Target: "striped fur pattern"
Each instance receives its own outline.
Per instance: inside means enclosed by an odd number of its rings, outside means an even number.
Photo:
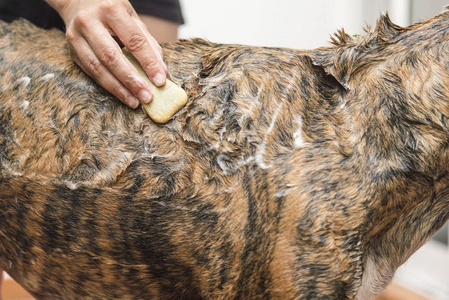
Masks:
[[[395,270],[449,218],[448,156],[449,108],[449,13],[443,13],[428,21],[404,29],[393,25],[385,15],[378,22],[377,28],[363,36],[350,36],[342,31],[334,37],[334,45],[309,51],[215,44],[197,38],[163,45],[170,78],[184,88],[189,96],[188,104],[165,125],[154,124],[142,111],[127,108],[83,74],[70,59],[62,32],[41,30],[24,21],[0,25],[0,266],[39,299],[372,299],[390,280]]]

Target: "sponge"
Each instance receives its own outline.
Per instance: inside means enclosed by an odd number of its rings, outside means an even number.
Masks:
[[[151,82],[139,63],[129,51],[123,47],[122,52],[137,70],[142,77],[148,84],[150,87],[153,97],[152,101],[147,104],[142,104],[142,107],[152,120],[158,123],[165,123],[180,109],[187,103],[187,94],[183,89],[173,82],[167,79],[165,85],[161,87],[157,87]]]

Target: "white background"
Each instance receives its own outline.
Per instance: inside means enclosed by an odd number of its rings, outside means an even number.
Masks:
[[[382,12],[389,11],[391,18],[400,25],[406,25],[417,20],[430,17],[440,12],[445,5],[449,4],[449,0],[288,0],[180,0],[183,10],[186,23],[180,30],[180,37],[202,37],[214,42],[235,43],[264,46],[271,46],[288,47],[300,49],[308,49],[326,45],[330,35],[343,26],[349,34],[362,33],[366,22],[374,26],[375,21]]]

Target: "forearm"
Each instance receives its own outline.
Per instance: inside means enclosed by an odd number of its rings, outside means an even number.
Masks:
[[[178,36],[178,32],[179,24],[171,21],[148,15],[143,15],[139,14],[139,19],[143,22],[150,32],[155,39],[159,42],[168,42],[175,41]]]

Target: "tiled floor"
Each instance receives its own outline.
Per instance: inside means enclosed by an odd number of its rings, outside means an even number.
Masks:
[[[3,296],[3,300],[33,300],[34,298],[29,294],[15,282],[11,279],[4,280],[2,291]],[[393,285],[391,285],[383,294],[375,300],[431,300],[410,292],[400,287]]]
[[[392,284],[387,289],[383,294],[376,298],[376,300],[432,300],[427,298],[426,298],[409,291],[399,286]]]
[[[13,280],[11,279],[6,279],[5,281],[4,279],[2,286],[2,290],[3,300],[33,300],[34,298],[20,286]]]

